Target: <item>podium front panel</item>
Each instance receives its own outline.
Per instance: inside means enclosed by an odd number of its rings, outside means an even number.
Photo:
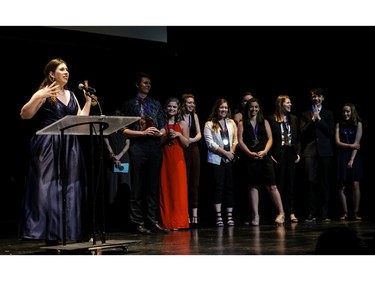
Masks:
[[[99,134],[101,129],[103,129],[103,135],[109,135],[139,120],[141,117],[113,116],[86,116],[68,115],[63,118],[55,122],[36,132],[37,135],[59,135],[63,130],[65,135],[90,135],[90,127],[93,126],[93,131]]]

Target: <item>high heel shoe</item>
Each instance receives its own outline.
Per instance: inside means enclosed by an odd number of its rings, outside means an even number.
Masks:
[[[339,219],[341,220],[339,221],[344,221],[348,219],[348,217],[347,213],[344,213]]]
[[[282,215],[280,214],[276,217],[275,222],[277,224],[283,224],[285,221],[285,215]]]
[[[360,217],[358,213],[354,213],[354,220],[359,221],[363,220],[362,219],[362,217]]]
[[[292,215],[291,213],[290,218],[290,222],[293,223],[298,223],[298,220],[293,213]]]
[[[216,215],[216,226],[219,227],[223,227],[224,225],[223,218],[222,220],[221,212],[217,212]]]
[[[233,213],[229,212],[227,214],[227,225],[230,226],[234,226],[234,222],[233,219],[232,214]]]
[[[198,227],[198,218],[195,216],[194,215],[191,219],[191,221],[189,223],[191,228],[195,228]]]

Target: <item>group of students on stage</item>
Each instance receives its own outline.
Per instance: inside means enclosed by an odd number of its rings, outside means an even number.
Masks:
[[[329,221],[328,213],[331,165],[336,162],[336,177],[339,183],[342,212],[341,221],[351,217],[359,221],[360,188],[359,184],[363,177],[360,143],[362,135],[362,123],[354,105],[350,103],[343,104],[341,119],[335,123],[333,112],[322,106],[325,97],[322,88],[310,90],[311,106],[299,118],[292,113],[292,101],[288,95],[281,95],[276,98],[274,114],[264,117],[260,100],[248,92],[244,94],[239,108],[232,114],[228,100],[221,98],[216,100],[202,129],[196,110],[195,97],[192,93],[184,94],[181,98],[171,97],[162,105],[158,100],[150,98],[151,76],[140,72],[135,82],[137,94],[127,100],[117,114],[127,116],[137,116],[141,119],[104,139],[110,165],[106,174],[106,190],[112,203],[120,183],[127,183],[129,187],[129,212],[134,231],[143,234],[198,227],[198,205],[201,168],[201,157],[198,143],[203,136],[207,149],[207,163],[209,182],[212,186],[212,202],[215,215],[212,221],[218,227],[235,225],[235,187],[239,178],[247,195],[250,213],[249,224],[257,227],[261,221],[259,206],[261,188],[265,188],[276,211],[275,224],[283,224],[286,220],[296,224],[298,220],[295,211],[296,165],[303,160],[308,186],[309,213],[305,221],[310,222],[317,220]],[[85,239],[84,226],[87,192],[87,184],[84,161],[77,136],[65,136],[65,155],[60,155],[62,141],[60,135],[33,135],[30,144],[30,167],[27,176],[20,231],[20,239],[44,239],[48,243],[58,243],[63,236],[62,207],[62,184],[59,167],[60,156],[67,162],[66,187],[66,239],[77,241]],[[39,118],[40,129],[68,115],[90,115],[91,99],[83,88],[85,103],[82,110],[74,93],[67,88],[69,73],[66,63],[60,59],[53,59],[45,67],[45,78],[39,88],[21,110],[21,119]],[[124,162],[130,163],[128,173],[114,172],[113,165],[120,169]],[[347,201],[348,190],[352,190],[353,212],[349,213]],[[337,155],[333,146],[337,145]]]

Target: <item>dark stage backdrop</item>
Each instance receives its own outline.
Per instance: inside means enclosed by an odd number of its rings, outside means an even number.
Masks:
[[[298,115],[309,106],[309,90],[313,87],[322,87],[326,94],[325,106],[333,110],[338,118],[343,102],[354,102],[363,119],[364,129],[362,147],[365,164],[366,179],[362,184],[362,205],[364,216],[373,219],[374,209],[373,205],[374,191],[370,183],[371,173],[369,169],[373,149],[369,141],[371,113],[374,102],[373,77],[374,45],[370,39],[375,27],[257,27],[253,26],[231,27],[185,26],[167,27],[168,42],[159,42],[44,27],[2,26],[0,30],[3,108],[3,167],[1,177],[3,181],[0,199],[0,222],[18,223],[27,160],[26,147],[31,133],[32,121],[22,121],[19,117],[20,110],[34,92],[43,78],[43,68],[50,59],[60,57],[66,61],[70,70],[69,87],[79,96],[78,84],[87,79],[91,87],[95,87],[104,114],[109,115],[127,99],[135,94],[133,79],[138,70],[152,74],[152,88],[150,96],[164,103],[167,98],[173,96],[179,97],[188,90],[195,95],[202,128],[214,101],[222,96],[228,100],[231,108],[235,107],[243,91],[249,90],[262,101],[265,115],[272,114],[275,97],[283,92],[289,94],[292,99],[294,113]],[[206,148],[203,138],[200,143],[202,156],[202,169],[200,211],[204,219],[211,220],[212,204],[209,193],[209,179],[206,172]],[[339,212],[337,200],[333,199],[334,215]],[[299,177],[300,189],[304,189],[303,177]],[[337,197],[337,188],[333,186],[333,196]],[[99,114],[97,107],[92,109],[92,114]],[[300,213],[302,217],[304,211],[301,203]],[[304,196],[301,190],[301,202]]]

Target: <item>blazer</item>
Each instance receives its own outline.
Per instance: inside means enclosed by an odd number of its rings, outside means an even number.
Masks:
[[[216,151],[219,147],[224,148],[224,144],[220,134],[221,129],[215,132],[212,127],[214,122],[208,120],[205,124],[203,133],[208,150],[207,157],[207,162],[213,164],[220,165],[221,163],[222,155],[217,153]],[[237,146],[238,141],[237,136],[237,127],[233,119],[226,118],[225,121],[228,132],[229,138],[229,142],[231,151],[234,151],[233,147]]]
[[[312,114],[311,110],[306,111],[302,113],[300,120],[301,141],[303,152],[303,157],[313,157],[317,156],[324,157],[330,157],[334,155],[333,147],[332,145],[334,140],[335,130],[335,125],[333,112],[329,110],[322,107],[320,113],[321,121],[312,121]]]
[[[273,144],[270,151],[272,156],[277,160],[278,160],[281,153],[282,143],[282,133],[280,125],[280,123],[276,121],[274,115],[270,115],[268,118],[272,132],[273,140]],[[301,155],[301,145],[300,140],[299,123],[296,115],[290,114],[289,117],[289,121],[291,137],[291,146],[293,149],[296,155]]]

